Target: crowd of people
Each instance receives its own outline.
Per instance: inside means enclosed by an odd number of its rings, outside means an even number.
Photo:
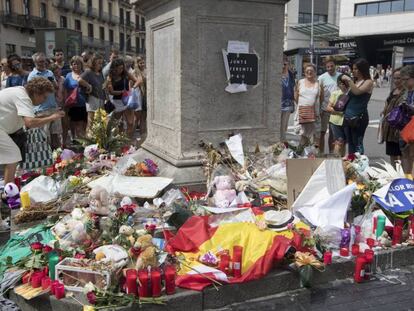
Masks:
[[[95,112],[101,108],[111,112],[111,116],[119,120],[120,128],[130,138],[132,143],[138,144],[144,140],[146,135],[146,75],[145,62],[142,57],[133,58],[129,57],[121,58],[118,51],[113,49],[106,64],[103,56],[89,51],[85,52],[66,61],[63,50],[55,48],[53,58],[47,58],[43,52],[36,53],[32,56],[34,67],[31,71],[24,70],[20,55],[12,54],[1,60],[0,123],[0,165],[5,165],[4,174],[4,183],[13,182],[17,164],[24,160],[30,138],[30,132],[33,128],[40,129],[52,150],[74,144],[77,140],[89,136]],[[140,102],[137,108],[131,108],[122,100],[126,93],[132,90],[139,93]]]
[[[316,67],[312,64],[305,64],[304,69],[304,75],[302,79],[295,80],[287,62],[284,63],[281,82],[282,87],[280,140],[285,141],[290,113],[295,113],[295,119],[300,137],[299,147],[305,147],[311,145],[318,149],[320,154],[324,155],[326,151],[337,156],[355,153],[364,154],[364,136],[369,123],[368,106],[373,90],[377,85],[375,80],[372,76],[372,68],[366,60],[361,58],[353,61],[351,74],[337,72],[337,66],[333,57],[326,57],[325,62],[326,72],[318,77],[316,75]],[[381,115],[382,119],[380,131],[385,143],[386,154],[390,156],[391,163],[395,166],[396,161],[400,160],[405,174],[412,174],[414,159],[414,143],[406,143],[401,137],[400,132],[414,114],[414,65],[408,65],[401,68],[397,68],[392,73],[389,67],[385,72],[388,81],[393,83],[392,90],[386,100],[384,109]],[[395,109],[401,106],[405,108],[400,110],[400,118],[407,121],[403,124],[395,124],[390,121],[390,113],[396,114]],[[328,148],[325,147],[325,137],[328,130]]]

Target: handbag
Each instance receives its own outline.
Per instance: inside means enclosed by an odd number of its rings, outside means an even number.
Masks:
[[[107,113],[108,114],[112,113],[115,109],[115,107],[113,103],[112,104],[111,100],[106,100],[105,104],[104,105],[104,109]]]
[[[43,129],[39,128],[35,128],[27,130],[27,141],[25,149],[25,160],[22,165],[22,168],[26,170],[31,170],[35,169],[49,166],[53,164],[53,159],[52,152],[51,148],[48,143],[46,134]]]
[[[343,94],[339,96],[333,108],[335,111],[342,112],[344,111],[348,103],[349,99],[349,95],[347,94]]]
[[[404,104],[402,104],[392,109],[387,116],[387,121],[391,127],[396,129],[401,130],[405,127],[410,120],[410,117],[408,113],[407,108]]]
[[[130,91],[130,95],[128,99],[127,108],[133,110],[142,110],[142,104],[141,93],[139,89],[138,88],[134,88]]]
[[[70,108],[77,104],[78,99],[79,91],[78,87],[75,87],[71,92],[70,94],[65,101],[64,107],[65,106],[66,108]]]
[[[400,135],[403,140],[407,143],[413,143],[414,141],[414,117],[411,117],[411,119],[403,129],[401,130]]]
[[[26,132],[22,129],[20,129],[14,133],[8,135],[10,136],[10,137],[17,146],[19,149],[21,154],[22,160],[23,163],[25,160],[25,150],[27,142],[27,137]]]

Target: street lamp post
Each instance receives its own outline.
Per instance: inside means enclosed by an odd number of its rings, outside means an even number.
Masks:
[[[312,0],[311,3],[311,29],[310,46],[310,60],[311,64],[313,64],[314,44],[314,0]]]

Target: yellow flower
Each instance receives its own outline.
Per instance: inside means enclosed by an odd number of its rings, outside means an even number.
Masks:
[[[95,308],[93,306],[85,305],[83,307],[83,311],[95,311]]]

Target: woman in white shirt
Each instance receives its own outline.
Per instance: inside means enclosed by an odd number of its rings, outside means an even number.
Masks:
[[[319,141],[320,125],[320,121],[319,117],[320,113],[320,105],[324,97],[322,88],[316,78],[316,70],[315,65],[309,64],[304,67],[305,74],[305,78],[298,81],[295,90],[295,100],[298,110],[298,120],[301,127],[301,133],[300,146],[303,147],[310,144],[313,138],[313,144],[317,145]]]
[[[23,127],[30,128],[40,127],[52,121],[62,118],[65,114],[60,111],[56,112],[49,116],[40,118],[35,118],[33,111],[34,106],[39,105],[43,102],[49,94],[54,92],[54,86],[50,81],[42,77],[32,79],[24,86],[10,87],[0,91],[0,165],[5,165],[4,174],[4,183],[14,182],[15,173],[17,165],[22,159],[21,149],[25,141],[25,135],[22,129]],[[18,148],[17,142],[20,146]]]

